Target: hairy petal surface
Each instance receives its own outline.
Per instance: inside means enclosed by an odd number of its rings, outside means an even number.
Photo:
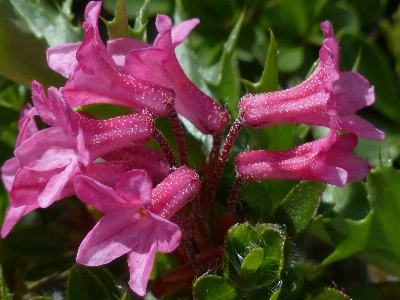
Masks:
[[[67,84],[60,90],[68,103],[73,106],[78,106],[95,103],[105,103],[119,105],[140,111],[146,109],[157,116],[162,116],[167,114],[173,104],[174,96],[173,91],[166,87],[162,87],[152,82],[133,77],[122,68],[117,65],[101,40],[98,30],[98,22],[101,6],[101,2],[91,2],[86,6],[84,27],[85,31],[85,35],[81,45],[76,53],[76,57],[78,64]]]
[[[146,48],[142,47],[132,50],[126,57],[126,69],[134,76],[146,80],[150,80],[160,85],[172,88],[176,94],[175,105],[176,111],[187,119],[199,130],[203,133],[208,134],[222,131],[227,125],[229,121],[229,115],[219,104],[196,87],[189,79],[183,71],[176,57],[175,51],[175,47],[181,43],[199,22],[198,18],[185,21],[173,27],[171,19],[165,15],[158,15],[156,19],[156,26],[159,33],[153,45]]]
[[[371,105],[375,100],[374,89],[364,77],[355,72],[340,72],[338,65],[339,55],[339,47],[333,33],[333,29],[330,23],[326,21],[320,25],[325,37],[319,52],[320,63],[310,77],[299,85],[288,89],[276,92],[256,94],[248,94],[243,96],[239,104],[239,109],[244,122],[249,126],[258,128],[271,125],[287,123],[300,123],[323,126],[338,130],[345,130],[357,134],[358,136],[374,140],[380,140],[384,139],[384,133],[360,118],[356,117],[353,113],[362,108]],[[353,121],[348,122],[349,118]]]
[[[200,187],[199,175],[191,169],[183,167],[176,170],[172,173],[153,189],[151,196],[151,201],[144,203],[145,208],[162,217],[168,219],[173,215],[197,192]]]
[[[339,136],[335,131],[331,131],[325,138],[296,147],[288,150],[278,151],[267,151],[261,150],[244,152],[238,155],[236,159],[237,173],[247,181],[256,181],[270,179],[318,180],[339,186],[343,186],[347,183],[357,181],[366,177],[371,169],[370,165],[364,160],[351,152],[357,143],[357,137],[353,134]]]

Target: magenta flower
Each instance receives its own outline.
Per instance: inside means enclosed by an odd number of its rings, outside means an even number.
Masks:
[[[170,168],[168,160],[164,154],[150,148],[146,148],[141,146],[136,146],[134,147],[129,147],[118,149],[104,155],[102,158],[108,161],[121,161],[129,165],[131,169],[140,169],[144,170],[148,173],[152,180],[154,184],[157,184],[167,177],[170,172]]]
[[[355,72],[340,72],[338,67],[339,53],[339,47],[334,35],[331,24],[327,21],[320,24],[325,37],[319,53],[320,61],[319,65],[309,78],[299,85],[289,89],[276,92],[257,94],[248,94],[242,97],[239,105],[239,109],[245,123],[252,127],[261,127],[278,124],[289,123],[300,123],[323,126],[338,130],[342,130],[354,133],[361,137],[381,141],[384,137],[384,133],[376,128],[371,124],[355,115],[354,112],[373,103],[375,99],[374,89],[364,77]]]
[[[196,87],[185,74],[176,58],[175,49],[188,35],[193,28],[199,23],[199,19],[193,19],[185,21],[173,27],[171,19],[165,15],[158,15],[156,19],[156,26],[159,33],[152,47],[149,45],[145,46],[135,42],[131,42],[127,39],[111,41],[108,43],[111,53],[118,54],[127,53],[125,67],[133,76],[156,83],[163,86],[172,88],[176,94],[175,105],[176,111],[187,119],[199,130],[203,133],[208,134],[222,131],[227,125],[229,121],[229,115],[219,104]],[[128,53],[126,52],[129,48],[133,50]]]
[[[132,76],[122,68],[117,65],[108,52],[100,37],[98,30],[98,22],[101,6],[101,2],[91,2],[86,6],[84,27],[85,31],[85,35],[82,43],[69,44],[56,46],[48,49],[47,54],[49,66],[54,70],[67,77],[71,77],[65,86],[60,89],[67,103],[73,106],[78,106],[95,103],[106,103],[124,106],[139,111],[146,109],[157,116],[162,116],[167,114],[173,104],[174,96],[174,92],[170,89]]]
[[[163,181],[153,189],[151,180],[148,174],[142,170],[135,170],[125,173],[117,182],[114,189],[85,176],[76,176],[75,185],[77,196],[84,202],[105,214],[85,238],[79,248],[77,256],[77,262],[88,266],[96,266],[105,264],[123,255],[128,253],[128,264],[130,271],[129,285],[133,291],[142,296],[146,293],[146,288],[154,260],[156,250],[166,253],[172,252],[178,247],[181,239],[181,232],[178,226],[168,220],[172,215],[184,205],[186,201],[196,193],[200,185],[198,175],[189,168],[180,168],[173,172]]]
[[[353,134],[338,135],[333,129],[325,138],[302,145],[288,150],[278,151],[269,151],[263,150],[243,152],[236,159],[236,163],[237,173],[247,181],[251,182],[268,179],[311,180],[321,181],[342,187],[347,183],[358,181],[366,177],[370,171],[371,167],[366,161],[351,152],[357,144],[357,136]]]
[[[117,180],[121,176],[130,169],[127,164],[119,162],[100,162],[91,164],[84,170],[84,175],[94,179],[106,185],[113,186]],[[11,205],[7,208],[1,230],[1,236],[2,238],[6,237],[11,230],[21,218],[36,209],[40,207],[37,203],[30,205],[25,205],[14,207]],[[58,197],[53,200],[55,201],[60,200],[66,197],[74,195],[75,193],[72,180],[70,180],[63,189],[62,193]],[[38,190],[46,187],[41,187],[40,178],[35,180],[35,177],[31,178],[34,183],[34,189]]]
[[[40,83],[32,82],[32,96],[35,107],[43,121],[52,127],[39,131],[23,142],[14,152],[20,164],[20,168],[16,173],[12,188],[10,192],[10,199],[13,206],[30,205],[38,203],[40,207],[46,207],[56,200],[73,195],[74,191],[71,182],[72,178],[79,174],[83,168],[102,155],[117,149],[128,146],[143,145],[154,133],[154,123],[152,117],[147,113],[132,114],[107,120],[95,120],[87,118],[71,109],[65,102],[56,88],[49,88],[49,97],[47,98]]]

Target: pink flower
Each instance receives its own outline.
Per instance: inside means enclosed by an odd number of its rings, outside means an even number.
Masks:
[[[84,202],[105,214],[85,238],[79,248],[77,256],[77,262],[88,266],[96,266],[105,264],[127,253],[130,272],[129,284],[133,291],[142,296],[146,293],[147,282],[153,265],[156,250],[166,253],[173,252],[179,245],[181,237],[181,232],[178,226],[168,220],[174,213],[184,205],[186,201],[196,193],[200,185],[198,175],[189,168],[180,168],[173,172],[163,181],[153,189],[151,180],[148,174],[142,170],[135,170],[125,173],[117,182],[114,188],[101,184],[86,176],[78,176],[75,180],[75,186],[78,197]]]
[[[101,6],[101,2],[91,2],[86,6],[84,27],[85,31],[85,35],[82,43],[69,44],[56,46],[47,50],[47,57],[49,66],[54,70],[67,77],[71,77],[65,86],[60,89],[67,103],[73,106],[78,106],[95,103],[105,103],[119,105],[140,111],[146,109],[157,116],[162,116],[167,114],[173,104],[174,96],[174,92],[170,89],[132,76],[122,68],[117,65],[108,52],[100,37],[98,30],[98,22]]]
[[[185,21],[173,27],[171,19],[165,15],[158,15],[156,19],[156,26],[159,34],[154,42],[153,46],[140,44],[135,42],[131,42],[127,39],[111,41],[108,44],[111,53],[120,54],[127,53],[125,63],[126,69],[135,77],[150,81],[166,87],[171,87],[174,91],[176,96],[175,103],[176,111],[187,119],[199,130],[203,133],[208,134],[222,131],[227,125],[229,121],[229,115],[219,104],[196,87],[185,74],[176,57],[175,49],[188,35],[193,28],[199,23],[199,19],[193,19]],[[128,53],[129,48],[133,50]]]
[[[94,163],[89,165],[84,172],[85,175],[107,185],[114,185],[117,179],[129,170],[129,166],[120,162],[101,162],[99,163]],[[5,238],[11,230],[21,218],[36,209],[40,207],[37,203],[30,205],[23,205],[18,207],[14,207],[11,205],[7,208],[1,230],[1,237]],[[70,180],[63,189],[58,198],[55,198],[54,201],[61,200],[61,199],[75,194],[72,180]],[[38,180],[34,175],[32,180],[35,191],[46,187],[41,187],[40,178]]]
[[[355,115],[354,112],[373,103],[375,99],[374,90],[363,76],[355,72],[340,72],[338,65],[339,55],[339,46],[334,36],[333,29],[330,23],[326,21],[320,24],[325,37],[319,53],[320,59],[319,65],[309,78],[299,85],[289,89],[275,92],[260,94],[248,94],[242,97],[239,105],[239,109],[245,123],[252,127],[261,127],[278,124],[289,123],[300,123],[323,126],[338,130],[342,130],[354,133],[361,137],[381,141],[384,137],[384,133],[376,128],[371,124]]]
[[[52,127],[39,131],[23,142],[14,152],[21,166],[16,173],[10,195],[12,206],[31,205],[38,203],[40,207],[47,207],[57,199],[63,198],[75,194],[71,182],[72,178],[79,174],[83,168],[99,157],[111,151],[128,146],[143,145],[154,133],[154,123],[152,117],[147,113],[132,114],[107,120],[95,120],[87,118],[71,109],[65,102],[56,88],[49,88],[49,97],[47,98],[40,83],[32,82],[32,96],[35,107],[43,121]]]
[[[157,184],[167,177],[170,172],[170,167],[167,159],[164,154],[150,148],[146,148],[141,146],[136,146],[134,147],[129,147],[118,149],[106,154],[102,158],[108,161],[121,161],[127,163],[131,169],[140,169],[144,170],[148,173],[152,180],[154,184]]]
[[[339,186],[344,186],[345,184],[361,180],[367,176],[371,168],[369,164],[364,160],[351,152],[357,144],[357,136],[353,134],[338,135],[333,129],[325,138],[315,141],[287,150],[279,151],[267,151],[263,150],[243,152],[236,159],[236,163],[237,173],[247,181],[256,181],[268,179],[311,180],[315,180],[325,182]]]

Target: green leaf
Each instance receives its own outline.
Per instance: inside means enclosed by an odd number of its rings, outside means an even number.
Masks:
[[[57,5],[52,5],[52,1],[46,1],[36,2],[25,0],[10,0],[12,4],[23,20],[25,20],[31,30],[38,39],[44,37],[50,47],[51,46],[79,41],[82,37],[82,28],[72,26],[71,22],[73,17],[70,13],[70,9],[72,2],[71,0],[65,1],[62,9]]]
[[[308,295],[306,299],[307,300],[328,300],[326,299],[333,300],[350,300],[350,298],[342,292],[337,290],[333,288],[324,288],[323,290],[319,292],[315,295]]]
[[[342,70],[351,70],[361,50],[361,59],[358,71],[359,72],[366,77],[375,88],[376,100],[373,106],[377,111],[393,121],[400,123],[400,105],[399,101],[400,97],[400,93],[398,85],[395,80],[389,63],[384,53],[376,45],[369,42],[366,37],[349,32],[343,31],[338,37],[340,41],[341,52],[340,63]]]
[[[247,80],[242,79],[242,82],[245,86],[247,93],[260,93],[273,92],[278,89],[278,73],[277,50],[277,45],[272,31],[271,30],[270,39],[270,43],[268,49],[267,57],[263,71],[260,79],[257,83],[253,83]]]
[[[123,295],[121,291],[117,288],[117,284],[112,276],[105,267],[93,267],[89,268],[81,265],[76,264],[71,268],[67,286],[67,299],[72,300],[85,300],[112,299],[121,298]]]
[[[331,185],[327,185],[326,189],[322,196],[322,202],[333,205],[333,210],[341,217],[342,217],[354,220],[361,220],[365,218],[370,211],[370,206],[367,199],[367,193],[366,188],[364,182],[361,181],[349,184],[344,187],[340,188],[336,186]]]
[[[161,276],[170,270],[178,266],[180,264],[179,263],[173,255],[159,252],[156,252],[156,254],[152,271],[150,275],[150,280],[153,280]]]
[[[327,231],[330,235],[331,240],[335,247],[334,252],[322,262],[321,266],[325,266],[339,260],[355,256],[384,270],[396,276],[400,276],[400,241],[397,237],[398,220],[400,219],[400,173],[391,166],[381,166],[373,170],[367,178],[367,186],[369,204],[371,208],[370,213],[363,219],[359,221],[339,217],[333,218],[324,218],[323,221]]]
[[[302,181],[296,186],[290,192],[277,209],[273,218],[274,222],[278,223],[285,226],[288,235],[296,239],[302,231],[304,231],[311,222],[316,213],[318,206],[320,197],[325,188],[325,184],[317,181]]]
[[[194,299],[199,300],[239,300],[243,297],[239,294],[234,285],[233,285],[223,278],[215,275],[206,275],[201,277],[196,280],[193,286]]]
[[[125,38],[129,37],[129,28],[127,12],[126,7],[126,0],[118,0],[116,6],[115,15],[113,20],[111,21],[105,21],[105,22],[108,32],[109,39]]]
[[[239,225],[233,226],[228,232],[225,243],[224,252],[224,270],[225,276],[229,278],[239,286],[246,289],[265,287],[273,284],[278,278],[283,267],[284,259],[284,246],[286,239],[285,233],[278,226],[270,224],[261,224],[254,227],[247,223]]]
[[[0,49],[0,73],[13,81],[29,87],[33,78],[40,82],[46,87],[51,85],[58,86],[65,84],[65,79],[60,75],[51,70],[47,65],[46,58],[46,51],[48,44],[43,40],[38,39],[29,29],[28,25],[15,12],[10,1],[0,1],[0,39],[2,42]]]
[[[12,298],[10,294],[7,286],[5,280],[2,266],[0,263],[0,298],[4,300],[12,300]]]

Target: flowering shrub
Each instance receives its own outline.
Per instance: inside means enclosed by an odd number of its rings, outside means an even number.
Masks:
[[[148,0],[142,8],[135,25],[143,26],[134,32],[128,27],[125,2],[119,0],[114,21],[106,23],[111,38],[105,44],[100,36],[99,23],[102,2],[89,2],[85,9],[82,41],[51,45],[46,52],[49,67],[67,79],[65,84],[45,90],[39,79],[31,82],[32,105],[26,104],[21,112],[13,157],[5,161],[1,169],[3,182],[10,200],[1,229],[1,236],[6,241],[31,212],[74,199],[92,222],[80,232],[77,242],[76,265],[70,268],[67,295],[69,299],[129,297],[129,289],[141,297],[149,291],[163,299],[191,298],[200,299],[223,299],[218,295],[226,295],[226,299],[270,299],[334,297],[346,299],[346,294],[327,287],[319,292],[304,284],[304,276],[297,267],[292,243],[312,224],[311,233],[325,240],[329,230],[334,232],[332,239],[337,251],[353,238],[338,225],[321,216],[316,217],[323,193],[336,198],[340,193],[339,187],[351,186],[365,194],[364,180],[369,175],[367,190],[373,195],[380,172],[393,172],[382,167],[370,175],[371,163],[354,152],[360,138],[381,142],[386,134],[355,113],[375,102],[375,89],[364,76],[355,71],[340,71],[340,48],[330,21],[320,23],[323,35],[318,64],[305,80],[289,88],[277,89],[276,44],[272,34],[263,75],[257,84],[244,81],[248,91],[239,99],[220,99],[224,89],[236,89],[227,80],[234,41],[237,36],[242,16],[225,46],[220,63],[209,69],[200,69],[199,74],[216,80],[207,89],[189,79],[185,64],[192,60],[178,50],[201,20],[196,18],[183,21],[173,26],[170,16],[158,14],[155,19],[156,38],[151,45],[141,39],[146,23],[141,19],[148,9]],[[86,268],[120,263],[126,253],[121,293],[109,272],[103,268]],[[289,129],[291,133],[278,149],[268,146],[269,128]],[[340,250],[323,261],[322,265],[352,256]],[[90,277],[95,279],[93,296],[79,286],[80,280],[90,288]],[[248,149],[239,146],[244,136],[257,142]],[[373,260],[366,256],[365,260],[386,267],[379,259]],[[363,256],[364,246],[350,250]],[[265,180],[271,180],[273,187],[262,188]],[[309,128],[319,137],[313,139]]]

